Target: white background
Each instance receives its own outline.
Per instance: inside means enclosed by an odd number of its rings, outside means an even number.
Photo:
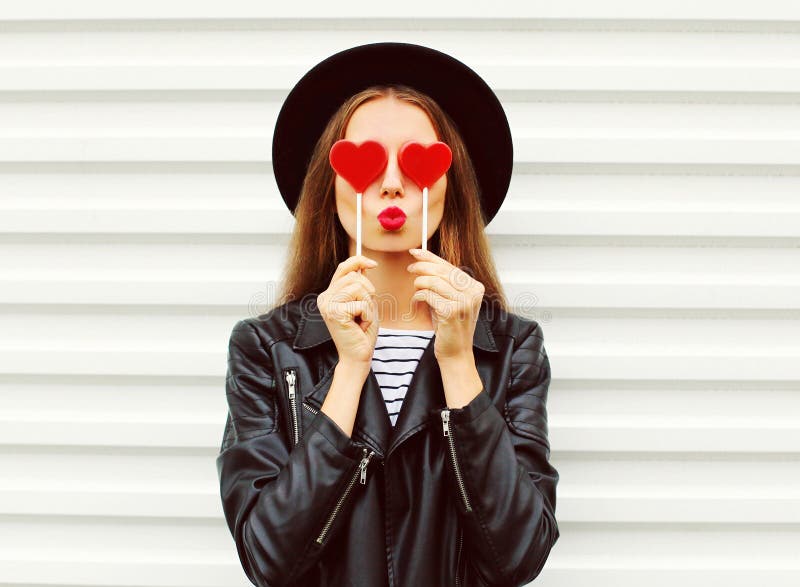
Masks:
[[[0,586],[248,586],[222,515],[214,462],[226,417],[224,382],[228,336],[234,323],[271,302],[293,220],[278,194],[269,163],[274,119],[286,93],[306,70],[333,52],[366,42],[393,40],[422,43],[452,54],[481,73],[503,101],[515,135],[515,173],[507,201],[487,230],[510,300],[542,324],[553,373],[549,404],[553,461],[560,473],[557,512],[561,533],[537,586],[798,585],[800,577],[800,224],[800,6],[795,2],[679,2],[595,1],[455,3],[195,2],[2,1],[0,7]]]

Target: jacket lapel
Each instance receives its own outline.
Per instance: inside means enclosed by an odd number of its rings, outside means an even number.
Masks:
[[[434,353],[435,333],[423,352],[410,383],[395,426],[392,427],[377,378],[371,368],[363,387],[354,424],[353,437],[359,439],[376,451],[381,458],[387,458],[403,441],[424,428],[446,406],[440,370]],[[301,316],[293,344],[294,350],[307,350],[317,347],[314,351],[332,353],[330,364],[336,362],[337,353],[329,331],[319,311],[315,297],[312,303],[302,306]],[[483,299],[473,338],[473,347],[490,352],[499,352],[492,335],[487,302]],[[307,397],[317,409],[321,406],[330,388],[333,374],[332,369]],[[476,354],[476,363],[480,355]]]

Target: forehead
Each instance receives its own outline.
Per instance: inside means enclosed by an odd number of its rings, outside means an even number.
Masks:
[[[426,112],[419,107],[406,101],[395,98],[380,97],[369,101],[359,106],[353,114],[347,126],[344,138],[358,142],[369,139],[387,143],[401,143],[411,139],[422,142],[433,142],[438,139],[432,123]]]

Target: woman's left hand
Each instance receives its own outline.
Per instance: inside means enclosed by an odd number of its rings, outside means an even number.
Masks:
[[[409,249],[418,260],[407,267],[409,271],[418,275],[413,282],[418,291],[412,296],[412,304],[425,301],[430,307],[436,335],[434,349],[438,361],[471,357],[474,333],[485,290],[485,286],[465,272],[430,251],[424,251],[420,249]]]

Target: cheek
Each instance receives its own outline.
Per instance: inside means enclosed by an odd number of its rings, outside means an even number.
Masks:
[[[439,219],[443,214],[446,197],[447,182],[445,176],[439,180],[429,192],[429,203],[428,201],[429,209],[429,214],[434,213]]]
[[[337,211],[340,215],[355,210],[355,198],[348,193],[347,186],[343,180],[337,176],[335,183],[335,198]]]

